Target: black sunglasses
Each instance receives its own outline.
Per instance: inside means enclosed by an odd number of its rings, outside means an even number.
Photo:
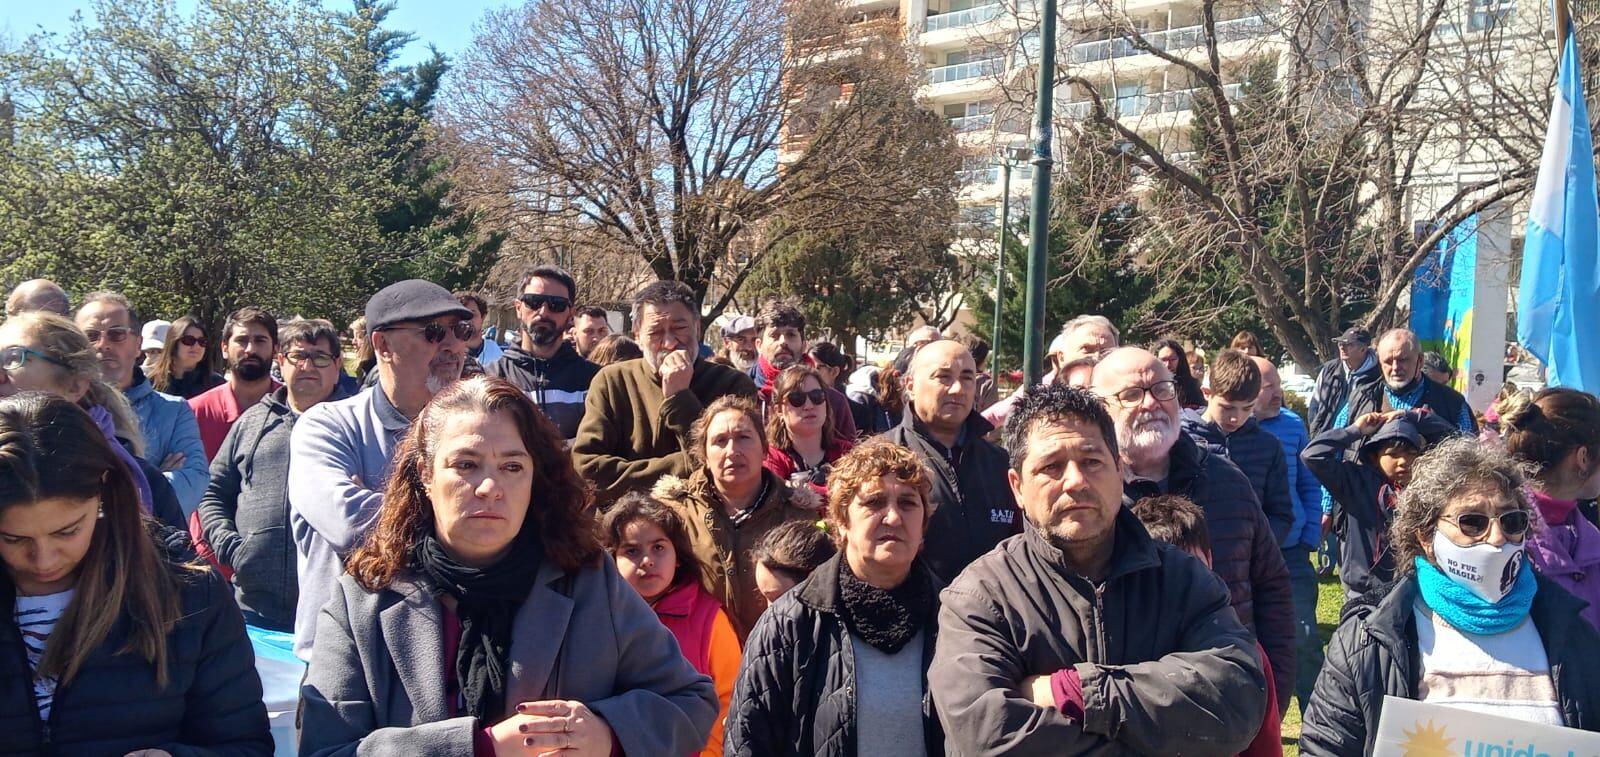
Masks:
[[[800,408],[804,406],[808,399],[812,404],[821,405],[826,401],[826,392],[820,388],[807,391],[793,390],[785,395],[784,399],[791,407]]]
[[[192,347],[205,344],[205,339],[201,337],[196,337],[189,335],[184,335],[176,339],[178,343],[186,347]]]
[[[1479,512],[1470,512],[1458,514],[1454,516],[1441,516],[1441,520],[1452,522],[1464,536],[1474,539],[1482,538],[1487,535],[1492,518],[1500,521],[1500,531],[1508,538],[1518,538],[1527,533],[1531,524],[1529,512],[1525,510],[1512,510],[1493,516]]]
[[[464,342],[469,340],[473,332],[471,322],[461,321],[449,328],[437,321],[432,321],[423,326],[388,326],[376,330],[380,331],[401,330],[410,330],[421,331],[424,338],[431,343],[438,343],[443,341],[448,333],[453,333],[457,339]]]
[[[553,313],[561,313],[567,311],[572,302],[567,298],[558,296],[533,294],[521,294],[518,299],[523,305],[531,311],[537,311],[546,307]]]
[[[131,335],[132,329],[125,327],[113,327],[103,331],[96,329],[89,329],[84,332],[88,340],[92,345],[100,342],[103,335],[110,343],[122,343]]]

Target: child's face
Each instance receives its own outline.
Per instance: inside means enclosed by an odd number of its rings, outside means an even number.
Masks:
[[[1377,451],[1374,457],[1377,464],[1384,477],[1395,486],[1402,487],[1408,484],[1414,462],[1421,454],[1408,444],[1396,442],[1385,446]]]
[[[642,520],[635,520],[625,525],[622,531],[622,539],[615,552],[614,558],[619,572],[632,588],[648,601],[653,602],[665,594],[670,587],[677,570],[676,552],[671,541],[660,527],[653,523]]]
[[[1227,399],[1221,395],[1215,394],[1208,398],[1207,418],[1213,422],[1225,433],[1231,434],[1239,429],[1252,415],[1255,405],[1255,399],[1243,401]]]

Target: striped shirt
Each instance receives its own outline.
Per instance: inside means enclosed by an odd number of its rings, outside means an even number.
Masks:
[[[44,654],[46,643],[54,627],[66,610],[73,596],[71,589],[59,593],[36,596],[18,596],[15,602],[14,617],[21,634],[30,668],[37,671]],[[41,719],[48,720],[55,693],[56,679],[35,674],[34,684],[35,699]]]
[[[1468,633],[1455,628],[1431,611],[1419,597],[1414,608],[1422,670],[1418,693],[1419,701],[1542,724],[1560,726],[1564,724],[1545,648],[1536,626],[1528,618],[1509,631],[1490,635]]]

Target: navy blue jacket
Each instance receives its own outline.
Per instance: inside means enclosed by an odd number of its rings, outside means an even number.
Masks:
[[[1182,421],[1183,429],[1198,442],[1230,459],[1248,478],[1279,544],[1287,546],[1296,517],[1296,509],[1293,495],[1289,489],[1287,463],[1281,444],[1277,438],[1263,429],[1255,418],[1249,418],[1241,427],[1230,434],[1192,410],[1185,410]]]

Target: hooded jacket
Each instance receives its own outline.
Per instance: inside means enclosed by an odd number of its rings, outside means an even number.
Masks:
[[[749,640],[730,706],[724,754],[752,757],[796,756],[856,757],[859,731],[871,725],[857,722],[855,657],[849,631],[841,613],[839,578],[841,555],[835,555],[782,597],[764,614]],[[936,646],[939,603],[934,601],[922,627],[922,648],[924,741],[929,755],[943,755],[943,732],[934,711],[927,674]],[[937,593],[943,584],[918,560],[911,569],[924,572]]]
[[[1394,580],[1394,566],[1387,548],[1387,533],[1398,488],[1392,487],[1366,453],[1391,441],[1402,440],[1421,450],[1456,432],[1451,424],[1431,413],[1410,413],[1385,424],[1370,437],[1366,437],[1354,426],[1330,430],[1314,437],[1301,454],[1301,458],[1329,493],[1334,505],[1330,513],[1335,531],[1341,535],[1340,576],[1348,598],[1362,595]]]
[[[1245,749],[1261,725],[1267,704],[1265,676],[1254,640],[1231,609],[1227,588],[1201,561],[1173,547],[1155,542],[1125,506],[1116,515],[1113,551],[1106,579],[1096,584],[1070,570],[1061,551],[1033,526],[973,563],[941,596],[938,643],[929,676],[935,707],[946,734],[949,755],[1233,755]],[[1085,716],[1075,722],[1052,707],[1038,707],[1019,687],[1025,678],[1050,675],[1070,665],[1082,680]]]
[[[648,490],[665,475],[688,476],[694,469],[687,452],[692,426],[707,405],[719,397],[730,394],[755,396],[755,386],[743,372],[705,360],[696,360],[688,390],[665,397],[656,371],[644,359],[634,359],[603,367],[595,377],[585,401],[584,412],[572,450],[573,461],[580,476],[594,484],[596,504],[603,509],[627,492]]]
[[[1249,480],[1280,545],[1287,545],[1298,514],[1289,489],[1287,464],[1282,447],[1277,438],[1264,430],[1253,416],[1232,433],[1226,433],[1218,425],[1192,410],[1184,410],[1182,417],[1182,429],[1197,441],[1231,460]]]
[[[255,613],[270,630],[292,632],[299,591],[295,545],[290,532],[288,486],[291,432],[299,415],[288,405],[287,388],[281,387],[244,412],[225,437],[211,466],[211,481],[201,501],[199,512],[204,535],[220,563],[233,569],[236,598],[241,609]],[[326,401],[338,401],[347,397],[337,384]]]
[[[1023,518],[1017,506],[1007,478],[1008,458],[1004,450],[983,438],[995,428],[976,412],[969,413],[963,428],[964,440],[954,449],[947,449],[930,437],[914,411],[908,407],[900,424],[882,437],[916,453],[933,474],[929,503],[935,507],[924,538],[922,557],[933,572],[943,582],[950,582],[970,563],[1009,537],[1022,532]]]
[[[195,417],[186,400],[155,391],[141,371],[134,370],[134,382],[124,393],[139,419],[140,429],[145,441],[145,458],[159,466],[164,459],[174,453],[182,453],[186,458],[181,468],[163,474],[175,491],[180,505],[186,514],[194,512],[208,482],[208,464]]]
[[[1203,508],[1211,538],[1214,570],[1228,586],[1233,607],[1241,622],[1253,631],[1268,654],[1278,692],[1294,692],[1296,629],[1292,592],[1287,567],[1277,541],[1248,480],[1232,462],[1181,433],[1169,453],[1170,468],[1164,493],[1184,496]],[[1132,501],[1164,491],[1155,482],[1136,480],[1125,485],[1125,496]],[[1288,705],[1285,696],[1279,707]]]
[[[268,757],[274,749],[250,640],[224,580],[213,570],[193,571],[176,565],[195,559],[184,534],[156,527],[150,536],[180,579],[178,621],[167,636],[169,686],[158,689],[153,668],[142,656],[126,652],[131,623],[124,611],[72,681],[57,688],[48,722],[41,722],[33,689],[33,676],[13,613],[14,587],[0,572],[0,605],[8,609],[0,617],[0,756],[96,757],[127,754],[142,749],[162,749],[177,757]]]
[[[792,487],[767,470],[761,469],[767,496],[743,524],[735,525],[727,513],[703,465],[686,478],[664,475],[652,489],[652,496],[674,508],[683,519],[695,556],[701,564],[703,584],[727,612],[742,645],[766,607],[766,602],[755,582],[752,550],[767,532],[788,521],[817,521],[820,517],[821,499],[808,487]]]
[[[505,348],[500,358],[483,363],[484,375],[504,378],[526,393],[557,428],[564,439],[574,439],[583,415],[585,402],[591,383],[601,367],[580,356],[572,344],[563,340],[555,353],[548,359],[538,357],[515,346]]]
[[[1421,593],[1414,575],[1389,588],[1363,597],[1346,606],[1327,649],[1326,662],[1304,714],[1299,746],[1302,755],[1343,757],[1373,752],[1384,696],[1417,700],[1422,671],[1413,609]],[[1543,641],[1565,726],[1590,731],[1600,730],[1600,657],[1593,653],[1600,645],[1600,633],[1578,616],[1583,603],[1537,573],[1538,584],[1529,615]]]

